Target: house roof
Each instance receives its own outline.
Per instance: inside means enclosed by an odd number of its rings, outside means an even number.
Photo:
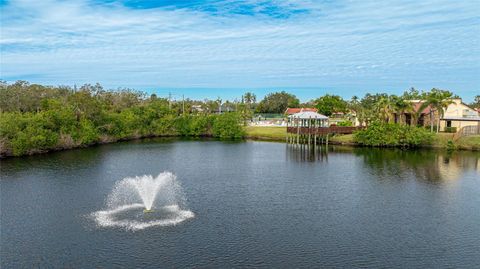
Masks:
[[[441,119],[441,120],[458,121],[475,121],[480,122],[480,116],[474,117],[463,117],[451,116],[447,116]]]
[[[421,111],[419,111],[424,102],[422,101],[414,101],[414,103],[413,108],[415,112],[420,112],[420,114],[429,114],[433,108],[429,105],[426,107]]]
[[[285,112],[285,114],[290,115],[304,111],[318,112],[316,111],[319,111],[315,108],[287,108]]]
[[[327,120],[328,118],[327,116],[311,111],[301,111],[303,112],[296,113],[289,116],[290,118],[299,119],[323,119]]]

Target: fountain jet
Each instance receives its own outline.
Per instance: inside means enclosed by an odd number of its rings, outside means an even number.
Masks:
[[[108,209],[94,212],[93,216],[98,224],[103,227],[114,226],[124,227],[128,229],[135,230],[141,229],[152,226],[157,226],[174,225],[183,221],[194,217],[194,213],[186,209],[186,204],[183,191],[175,175],[169,172],[164,172],[155,177],[148,175],[124,178],[124,179],[116,183],[112,193],[108,196],[107,203]],[[140,209],[145,214],[157,212],[145,219],[138,213]]]

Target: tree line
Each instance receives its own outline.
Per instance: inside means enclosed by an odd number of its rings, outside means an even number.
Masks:
[[[55,149],[69,148],[133,138],[156,136],[211,136],[223,138],[239,138],[245,135],[244,127],[255,113],[283,113],[289,107],[316,107],[319,112],[327,116],[342,114],[346,119],[354,114],[360,123],[367,126],[377,122],[408,125],[403,115],[409,113],[414,116],[409,125],[415,126],[419,115],[410,100],[424,100],[422,107],[431,106],[431,113],[441,114],[456,95],[449,91],[436,89],[421,91],[412,88],[397,96],[384,93],[367,94],[361,99],[354,95],[350,100],[344,100],[341,96],[328,94],[302,104],[295,95],[282,91],[267,94],[260,102],[254,93],[248,91],[238,100],[193,100],[189,98],[175,101],[168,98],[159,98],[154,94],[148,95],[143,92],[125,88],[114,90],[106,90],[99,84],[86,84],[80,87],[58,86],[46,86],[20,81],[10,84],[0,81],[0,155],[22,155]],[[480,96],[477,96],[471,106],[480,108]],[[434,123],[431,119],[431,132],[434,128]]]
[[[452,99],[459,98],[459,96],[447,90],[443,90],[434,88],[428,91],[420,91],[414,88],[410,88],[400,95],[381,93],[372,94],[368,93],[361,99],[356,96],[352,96],[350,100],[345,100],[340,95],[328,94],[301,104],[299,99],[294,95],[283,91],[269,94],[258,103],[255,102],[255,95],[251,98],[252,93],[248,93],[249,99],[254,101],[249,104],[255,112],[262,113],[284,113],[287,107],[312,107],[317,108],[319,113],[323,114],[330,117],[356,118],[361,125],[367,126],[371,123],[378,121],[388,123],[397,123],[401,125],[410,124],[408,125],[416,126],[423,110],[428,107],[431,131],[439,131],[439,121],[448,105],[452,103]],[[480,108],[480,95],[477,95],[472,103],[468,104],[473,108]],[[408,123],[405,114],[410,114],[411,118]],[[415,100],[421,101],[418,107],[414,101]]]
[[[88,84],[75,88],[62,86],[54,87],[32,84],[23,81],[19,81],[12,84],[2,82],[0,86],[0,155],[5,156],[11,155],[18,156],[58,149],[71,148],[135,138],[158,136],[209,136],[223,138],[240,138],[246,135],[242,124],[242,114],[237,112],[219,114],[212,111],[217,108],[210,103],[188,100],[188,102],[173,102],[166,98],[159,98],[154,95],[148,96],[144,93],[130,89],[106,90],[99,84],[92,85]],[[196,112],[193,108],[196,103],[201,103],[206,110]]]

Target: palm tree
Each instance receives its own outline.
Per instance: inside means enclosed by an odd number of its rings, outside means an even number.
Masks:
[[[453,103],[453,101],[444,97],[442,100],[441,98],[438,104],[437,111],[439,112],[439,116],[437,120],[437,133],[439,132],[440,120],[442,118],[443,118],[445,111],[448,107],[449,105]]]
[[[354,123],[356,120],[361,124],[359,125],[363,125],[363,113],[361,112],[362,108],[358,97],[354,95],[348,103],[347,107],[351,112],[351,119]]]
[[[390,123],[391,117],[394,110],[393,108],[393,104],[391,98],[392,97],[384,96],[386,97],[381,97],[375,105],[375,109],[380,116],[382,120],[384,120],[388,123]]]
[[[440,118],[443,117],[446,108],[453,102],[451,99],[452,93],[448,91],[439,90],[434,88],[430,92],[426,97],[425,101],[422,105],[419,110],[421,111],[425,108],[429,106],[431,107],[430,112],[430,118],[431,132],[433,132],[434,115],[436,111],[438,113],[437,124],[436,132],[439,133]]]
[[[242,100],[247,104],[247,108],[250,109],[252,104],[255,104],[256,100],[256,95],[250,92],[246,92],[242,97]]]
[[[392,99],[395,112],[396,113],[399,115],[399,122],[400,124],[405,123],[406,125],[406,117],[404,120],[403,117],[405,114],[406,113],[412,113],[414,112],[414,108],[412,103],[400,97],[398,97],[394,96],[393,101]]]
[[[244,94],[244,101],[248,104],[255,103],[256,101],[256,95],[250,92],[248,92]]]
[[[430,131],[433,132],[433,121],[434,123],[433,117],[435,112],[436,107],[438,107],[439,99],[438,101],[438,96],[430,93],[426,97],[426,99],[420,107],[419,111],[423,111],[426,108],[430,106],[429,114],[430,120]]]

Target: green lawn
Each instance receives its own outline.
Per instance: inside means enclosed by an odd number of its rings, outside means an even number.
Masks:
[[[470,136],[462,137],[459,139],[454,141],[454,145],[459,149],[474,150],[480,150],[480,135],[475,135],[477,136]],[[448,133],[437,133],[433,145],[435,147],[443,148],[447,147],[447,145],[448,141],[453,140],[454,136],[454,134]]]
[[[443,148],[447,146],[448,141],[453,139],[454,135],[453,133],[439,133],[435,135],[435,137],[432,146],[435,147]]]
[[[286,127],[265,127],[253,126],[249,126],[247,127],[246,128],[247,138],[254,139],[262,140],[277,141],[285,141],[286,137]]]
[[[246,126],[247,138],[260,140],[277,141],[285,141],[286,137],[286,127],[267,127],[253,126]],[[348,135],[339,135],[331,137],[329,141],[335,142],[349,144],[353,143],[353,135],[352,134]]]
[[[339,143],[344,144],[353,144],[354,142],[353,138],[353,134],[348,134],[344,135],[336,135],[330,138],[330,141]]]
[[[477,136],[469,136],[460,138],[457,142],[456,140],[456,145],[461,149],[465,149],[480,150],[480,135],[475,135]]]
[[[269,127],[250,126],[246,127],[247,138],[252,139],[258,140],[273,141],[285,141],[286,133],[286,127]],[[476,150],[480,150],[480,136],[470,136],[466,137],[463,137],[454,142],[455,146],[459,149]],[[432,146],[438,148],[446,148],[448,141],[453,139],[454,134],[448,133],[438,133],[435,137]],[[353,134],[346,135],[336,135],[330,138],[331,143],[348,144],[354,144]]]

